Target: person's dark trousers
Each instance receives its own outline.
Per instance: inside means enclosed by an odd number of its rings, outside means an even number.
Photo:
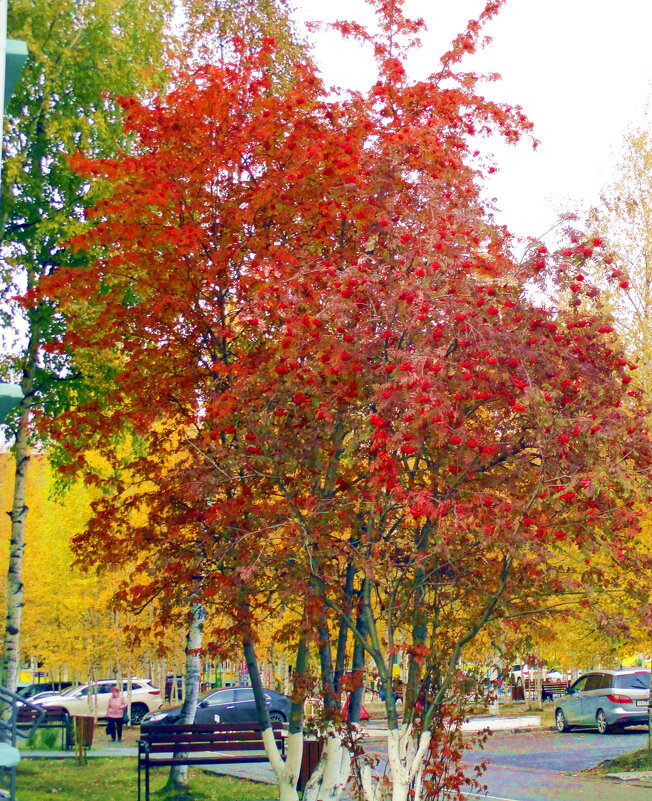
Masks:
[[[115,741],[117,732],[117,738],[120,742],[122,738],[123,718],[115,719],[117,718],[109,718],[107,724],[106,731],[107,735],[111,736],[112,741]]]

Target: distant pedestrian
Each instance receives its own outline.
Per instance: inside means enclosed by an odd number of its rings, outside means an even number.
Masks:
[[[116,685],[111,691],[111,695],[108,702],[107,715],[108,720],[106,728],[107,735],[111,736],[112,743],[116,741],[116,735],[119,743],[122,739],[122,730],[127,704],[126,700],[123,694]]]

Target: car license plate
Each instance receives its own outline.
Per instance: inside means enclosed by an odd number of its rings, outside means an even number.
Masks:
[[[636,703],[637,706],[648,706],[648,701],[646,700],[637,700]]]

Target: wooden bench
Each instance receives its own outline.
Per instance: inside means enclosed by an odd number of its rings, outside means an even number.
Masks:
[[[541,701],[553,700],[555,696],[562,696],[565,694],[568,684],[564,681],[543,680],[541,683]],[[537,683],[533,680],[525,679],[524,690],[527,692],[536,692],[537,688]]]
[[[544,680],[542,683],[542,702],[546,700],[553,700],[557,696],[561,696],[565,695],[568,684],[563,681],[550,681]]]
[[[150,768],[177,765],[205,765],[267,762],[260,726],[256,723],[230,724],[195,724],[179,725],[141,724],[141,736],[138,742],[138,801],[141,799],[141,771],[144,772],[145,801],[150,800]],[[277,745],[283,754],[285,736],[283,723],[274,722],[272,726]]]

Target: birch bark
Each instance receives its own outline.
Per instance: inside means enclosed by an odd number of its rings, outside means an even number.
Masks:
[[[11,534],[6,597],[6,617],[2,664],[2,686],[12,692],[16,692],[20,655],[20,633],[24,601],[23,594],[22,568],[25,546],[25,526],[28,510],[26,503],[26,490],[29,455],[26,412],[19,425],[15,446],[15,474],[12,507],[10,514],[11,526]]]
[[[203,641],[203,631],[206,612],[202,604],[194,603],[191,608],[192,616],[187,635],[186,656],[185,697],[180,713],[179,724],[193,724],[198,701],[201,672],[201,652]],[[166,789],[182,789],[188,787],[188,765],[172,765]]]
[[[40,337],[40,327],[32,320],[30,338],[20,386],[24,397],[21,403],[21,413],[18,419],[14,449],[15,471],[12,505],[9,515],[11,522],[11,533],[6,595],[6,618],[3,645],[2,668],[1,682],[4,687],[12,692],[16,692],[20,658],[20,636],[24,599],[22,573],[25,544],[25,529],[28,510],[26,503],[27,476],[30,457],[29,448],[29,421],[37,362],[37,350]]]

